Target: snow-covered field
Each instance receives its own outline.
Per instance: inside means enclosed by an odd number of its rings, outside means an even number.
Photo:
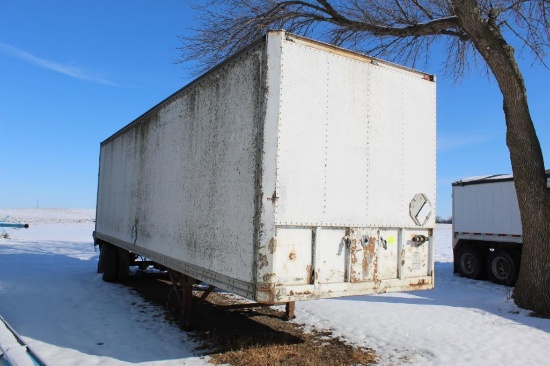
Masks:
[[[128,287],[104,283],[96,272],[98,253],[94,251],[92,239],[94,210],[26,209],[0,210],[0,218],[9,217],[31,224],[30,229],[9,231],[10,239],[0,239],[0,313],[47,363],[53,365],[111,365],[134,364],[161,365],[206,364],[209,357],[201,358],[193,349],[197,346],[185,333],[164,320],[161,309],[143,300]],[[548,365],[550,361],[550,320],[530,317],[528,312],[517,308],[510,299],[511,289],[493,284],[465,279],[452,275],[451,225],[438,225],[436,229],[436,289],[427,291],[298,302],[296,308],[297,322],[320,328],[328,328],[352,344],[374,348],[382,358],[380,364],[455,365]]]

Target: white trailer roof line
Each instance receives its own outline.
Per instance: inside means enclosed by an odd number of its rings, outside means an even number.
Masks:
[[[453,186],[460,186],[476,184],[483,184],[501,182],[513,181],[513,175],[509,174],[497,174],[493,175],[479,176],[474,177],[464,178],[458,181],[452,183]],[[545,171],[547,178],[550,178],[550,169]]]

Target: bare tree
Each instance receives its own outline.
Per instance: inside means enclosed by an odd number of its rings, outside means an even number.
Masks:
[[[433,43],[443,44],[448,55],[445,72],[459,78],[471,64],[479,65],[495,77],[503,97],[503,106],[507,129],[506,141],[509,149],[521,215],[524,238],[520,272],[514,292],[514,301],[520,307],[532,310],[540,316],[550,317],[550,191],[546,186],[546,177],[542,152],[529,111],[525,84],[515,58],[515,51],[506,38],[514,39],[538,61],[543,63],[550,43],[550,0],[286,0],[213,0],[198,7],[201,20],[192,38],[182,38],[183,59],[200,59],[209,67],[265,34],[268,29],[282,28],[294,33],[316,37],[331,43],[411,65],[425,60]]]

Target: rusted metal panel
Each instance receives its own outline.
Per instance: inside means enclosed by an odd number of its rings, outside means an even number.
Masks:
[[[348,275],[348,266],[350,242],[346,234],[346,230],[342,228],[336,229],[320,228],[317,233],[316,237],[317,253],[317,261],[316,265],[317,269],[316,277],[319,284],[336,283],[346,282]]]
[[[433,244],[430,240],[433,234],[432,229],[377,228],[293,227],[277,227],[277,249],[272,252],[274,263],[288,263],[288,256],[293,258],[291,262],[296,261],[295,253],[301,253],[299,266],[286,265],[275,269],[275,273],[269,277],[270,286],[264,286],[263,290],[269,290],[269,298],[278,301],[286,301],[293,298],[300,299],[307,299],[359,294],[377,293],[391,291],[433,288]],[[304,266],[307,274],[312,269],[311,277],[308,281],[303,278]]]
[[[282,228],[277,230],[276,244],[271,247],[270,253],[274,261],[273,270],[276,276],[272,278],[278,283],[293,285],[300,285],[309,284],[311,280],[312,246],[312,233],[311,229],[303,228]]]
[[[426,243],[420,244],[414,241],[414,237],[420,235],[432,237],[432,232],[424,230],[403,230],[402,239],[402,247],[400,257],[400,263],[402,270],[402,277],[409,278],[428,276],[433,269],[432,265],[433,261],[430,243]]]

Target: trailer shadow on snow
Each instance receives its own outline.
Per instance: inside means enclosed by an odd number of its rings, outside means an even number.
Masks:
[[[434,289],[417,292],[410,292],[390,293],[366,296],[344,297],[336,300],[362,301],[370,303],[444,306],[470,309],[494,314],[504,319],[517,323],[536,328],[550,334],[550,318],[546,327],[540,327],[540,319],[534,318],[531,312],[518,308],[514,303],[512,298],[513,288],[492,283],[487,281],[467,279],[453,273],[453,262],[435,262],[436,282]]]
[[[141,299],[124,286],[105,283],[96,272],[98,256],[89,254],[90,242],[81,243],[56,241],[41,243],[39,248],[35,242],[20,241],[14,244],[0,243],[0,313],[41,357],[53,364],[59,362],[57,348],[74,350],[71,354],[77,359],[90,355],[133,363],[153,362],[161,360],[180,359],[196,356],[192,351],[198,344],[175,327],[167,328],[162,309]],[[49,247],[66,248],[66,255],[50,251]],[[150,333],[159,333],[152,347]]]

